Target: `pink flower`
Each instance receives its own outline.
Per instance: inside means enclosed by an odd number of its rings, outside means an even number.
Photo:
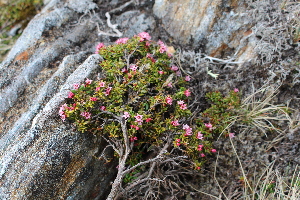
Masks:
[[[180,146],[180,141],[182,140],[179,139],[174,140],[176,141],[176,146]]]
[[[101,87],[105,87],[105,82],[101,81],[99,83],[100,88]]]
[[[136,71],[137,69],[137,65],[133,64],[129,66],[131,67],[130,68],[132,71]]]
[[[185,102],[181,100],[177,102],[179,105],[183,105]]]
[[[205,154],[201,153],[200,155],[201,157],[205,157]]]
[[[173,71],[177,71],[179,68],[177,66],[173,65],[172,67],[171,65],[171,70]]]
[[[191,96],[191,93],[189,89],[188,89],[184,91],[184,94],[186,97]]]
[[[149,122],[153,119],[152,118],[148,118],[144,121]]]
[[[147,41],[151,40],[151,36],[146,32],[142,32],[137,35],[140,37],[140,41],[149,40]]]
[[[197,139],[203,140],[203,134],[199,131],[196,136]]]
[[[86,79],[85,83],[87,84],[85,85],[90,85],[92,82],[92,80],[88,79]]]
[[[165,73],[162,71],[158,71],[159,74],[163,75]]]
[[[95,55],[96,54],[98,54],[100,49],[106,46],[102,43],[99,43],[96,47]]]
[[[167,98],[166,96],[166,103],[170,105],[172,105],[172,99],[169,95]]]
[[[172,82],[170,82],[166,85],[171,88],[174,86],[172,86]]]
[[[191,80],[190,76],[186,76],[185,79],[185,81],[190,81]]]
[[[239,92],[239,89],[235,88],[234,91],[235,93]]]
[[[211,151],[212,153],[216,153],[218,151],[216,149],[212,149]]]
[[[183,130],[185,130],[185,135],[183,136],[188,136],[192,135],[192,128],[186,124],[183,125]]]
[[[134,125],[130,125],[131,128],[136,128],[134,129],[139,130],[140,128],[139,127]]]
[[[143,116],[143,115],[136,114],[138,115],[134,116],[136,120],[135,122],[139,123],[138,124],[138,125],[142,125],[143,119],[142,120]]]
[[[94,90],[98,91],[102,88],[98,87],[95,87],[97,88]]]
[[[208,129],[212,129],[212,127],[213,127],[211,123],[204,123],[205,127],[210,128]]]
[[[202,168],[198,166],[197,169],[198,170],[200,170]]]
[[[105,96],[108,96],[110,93],[112,89],[112,87],[110,87],[106,88],[106,91],[104,92]]]
[[[122,38],[118,39],[115,43],[118,44],[126,44],[129,39],[130,38]]]
[[[105,111],[106,109],[106,107],[105,106],[101,106],[100,109],[100,110]]]
[[[124,112],[124,115],[121,116],[126,119],[130,117],[130,116],[129,112]]]
[[[138,140],[138,138],[136,137],[131,137],[130,140],[130,142],[135,142],[133,141]]]
[[[68,109],[68,108],[67,104],[63,104],[60,108],[59,110],[59,114],[63,122],[64,120],[65,122],[66,116],[64,110]]]
[[[179,126],[180,124],[179,125],[178,120],[175,120],[170,123],[174,126]]]
[[[97,97],[90,97],[90,101],[97,101]]]
[[[74,93],[70,92],[69,91],[68,98],[73,98],[75,96]]]
[[[129,71],[124,67],[125,68],[122,68],[121,72],[126,73]]]
[[[234,138],[235,137],[235,133],[229,133],[229,137],[232,138]]]
[[[167,48],[164,44],[162,47],[161,45],[159,50],[161,54],[162,53],[166,52]]]
[[[197,150],[200,151],[202,151],[203,145],[198,145],[198,146]]]
[[[176,70],[176,75],[179,76],[181,76],[181,73],[179,69],[177,72]]]
[[[79,114],[87,119],[91,118],[91,113],[87,112],[81,112],[83,113]]]
[[[186,104],[182,104],[181,106],[180,104],[180,109],[184,110],[187,109],[187,105]]]
[[[80,86],[81,85],[77,83],[73,85],[73,86],[76,91]]]

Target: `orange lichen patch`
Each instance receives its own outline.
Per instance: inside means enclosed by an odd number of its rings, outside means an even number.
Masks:
[[[221,46],[220,46],[216,49],[211,52],[210,56],[213,57],[219,57],[223,54],[221,53],[224,52],[228,47],[228,45],[224,43],[222,43]]]
[[[25,51],[21,53],[16,56],[15,61],[25,60],[26,62],[29,58],[29,54],[27,50],[25,50]]]
[[[252,30],[250,29],[243,33],[244,36],[248,36],[248,35],[252,34]]]
[[[73,158],[63,175],[62,180],[61,178],[60,185],[56,188],[58,188],[58,193],[61,197],[65,197],[66,194],[71,185],[76,181],[76,179],[80,173],[80,172],[82,169],[86,164],[86,160],[83,159],[79,157],[74,157],[76,158]]]

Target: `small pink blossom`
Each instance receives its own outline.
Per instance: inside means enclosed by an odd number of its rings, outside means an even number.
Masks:
[[[68,98],[73,98],[75,96],[74,93],[70,92],[68,94]]]
[[[149,41],[146,41],[146,44],[144,45],[149,46],[151,45]]]
[[[115,43],[118,44],[126,44],[129,39],[130,38],[122,38],[118,39]]]
[[[172,82],[170,82],[166,85],[171,88],[174,86],[172,86]]]
[[[130,142],[134,142],[135,141],[139,139],[136,137],[131,137],[130,140]]]
[[[185,104],[181,104],[180,107],[180,109],[185,110],[187,109],[187,105]]]
[[[63,122],[64,120],[65,122],[66,116],[66,115],[64,111],[64,110],[68,109],[68,108],[67,104],[63,104],[60,108],[59,110],[59,114]]]
[[[183,136],[188,136],[192,135],[192,128],[186,124],[183,125],[183,130],[185,130],[185,135]]]
[[[235,133],[229,133],[229,137],[232,138],[234,138],[235,137]]]
[[[180,124],[179,125],[178,120],[175,120],[170,123],[174,126],[179,126]]]
[[[170,105],[172,105],[172,98],[169,96],[167,96],[166,99],[166,103]]]
[[[106,109],[106,107],[105,106],[101,106],[100,109],[100,110],[105,111]]]
[[[132,71],[136,71],[137,69],[137,65],[133,64],[129,66],[131,67],[130,68]]]
[[[98,54],[101,48],[105,47],[106,46],[102,43],[99,43],[96,47],[95,55],[96,54]]]
[[[129,112],[123,112],[125,113],[121,116],[126,119],[130,117],[130,116]]]
[[[158,71],[159,74],[163,75],[165,73],[162,71]]]
[[[90,101],[97,101],[98,100],[97,97],[90,97]]]
[[[184,91],[184,94],[186,97],[191,96],[191,93],[189,89],[188,89]]]
[[[101,81],[99,83],[100,88],[101,87],[105,87],[105,82]]]
[[[95,87],[97,88],[94,90],[98,91],[102,88],[98,87]]]
[[[181,73],[179,69],[177,72],[176,70],[176,76],[181,76]]]
[[[142,32],[137,35],[140,37],[140,41],[149,40],[147,41],[151,40],[151,36],[146,32]]]
[[[136,128],[134,129],[139,130],[140,128],[138,126],[134,125],[130,125],[131,128]]]
[[[83,113],[79,114],[87,119],[91,118],[91,113],[87,112],[81,112]]]
[[[77,83],[73,85],[73,87],[75,90],[79,89],[80,85],[80,84]]]
[[[181,100],[177,102],[179,105],[183,105],[185,102],[182,100]]]
[[[158,43],[160,47],[159,51],[161,52],[159,53],[163,53],[167,51],[167,46],[160,40],[159,39]]]
[[[185,124],[183,126],[183,130],[189,129],[191,127],[189,125]]]
[[[198,170],[200,170],[202,168],[198,166],[197,169]]]
[[[125,68],[126,67],[122,68],[121,72],[123,73],[127,73],[129,71]]]
[[[210,129],[213,127],[211,123],[204,123],[205,127],[209,128]]]
[[[236,88],[234,90],[235,93],[239,92],[239,90],[240,89]]]
[[[149,122],[154,119],[151,118],[148,118],[144,121]]]
[[[197,139],[203,140],[203,134],[199,131],[196,136]]]
[[[112,87],[108,87],[108,89],[107,87],[104,93],[106,97],[107,96],[110,94],[110,93],[112,89]]]
[[[92,80],[88,79],[86,79],[85,83],[87,84],[85,85],[90,85],[92,82]]]
[[[202,151],[203,145],[198,145],[198,146],[197,150],[200,151]]]
[[[205,157],[205,154],[201,153],[200,155],[201,157]]]
[[[212,149],[211,151],[212,153],[216,153],[218,151],[216,149]]]
[[[177,71],[179,68],[177,66],[173,65],[172,67],[171,65],[171,70],[173,71]]]
[[[174,140],[176,141],[176,145],[179,146],[180,146],[180,141],[182,140],[179,139]]]
[[[186,76],[185,79],[185,81],[190,81],[191,80],[190,76]]]
[[[138,125],[142,125],[143,119],[142,120],[143,116],[143,115],[136,114],[138,115],[134,116],[136,120],[135,122],[139,123],[138,124]]]

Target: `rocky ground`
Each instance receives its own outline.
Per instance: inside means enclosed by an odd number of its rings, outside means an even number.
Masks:
[[[72,126],[61,122],[57,115],[58,107],[63,101],[72,84],[86,78],[96,77],[98,72],[98,62],[102,59],[93,53],[98,42],[111,44],[120,37],[131,37],[143,31],[150,33],[153,40],[161,40],[178,50],[177,61],[192,78],[192,88],[196,104],[201,110],[208,106],[203,96],[208,92],[218,90],[225,93],[237,87],[245,98],[262,87],[268,87],[266,91],[256,95],[258,100],[263,98],[265,94],[280,86],[271,104],[283,104],[290,107],[293,124],[278,122],[277,126],[282,128],[282,133],[268,131],[264,133],[254,129],[244,133],[238,127],[233,142],[237,154],[228,138],[221,138],[214,143],[219,155],[210,157],[200,174],[185,175],[181,177],[182,185],[171,193],[162,191],[161,199],[216,199],[206,194],[214,195],[220,199],[243,199],[243,169],[249,179],[250,184],[255,185],[255,177],[261,176],[265,169],[272,164],[274,169],[288,182],[300,163],[299,149],[300,135],[298,128],[300,91],[299,93],[300,59],[299,49],[300,5],[296,0],[282,1],[269,0],[259,1],[242,0],[204,1],[190,0],[179,2],[168,0],[134,0],[130,1],[112,0],[67,0],[63,1],[51,0],[29,24],[0,66],[0,174],[1,180],[0,199],[104,199],[109,189],[109,183],[114,176],[115,168],[94,158],[104,148],[96,145],[93,137],[77,133]],[[207,72],[220,75],[215,79]],[[108,11],[111,21],[106,20]],[[118,24],[117,30],[110,25]],[[241,168],[238,157],[243,167]]]

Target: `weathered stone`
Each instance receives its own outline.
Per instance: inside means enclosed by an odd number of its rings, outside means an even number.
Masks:
[[[189,45],[193,48],[200,49],[202,52],[214,57],[223,57],[225,52],[228,56],[232,56],[236,53],[242,54],[245,49],[241,48],[245,46],[243,39],[252,26],[251,21],[245,12],[246,12],[243,1],[236,0],[226,1],[219,0],[215,1],[209,0],[200,1],[196,0],[179,1],[165,0],[156,0],[153,11],[156,16],[161,19],[163,25],[167,31],[180,45],[184,46]]]

